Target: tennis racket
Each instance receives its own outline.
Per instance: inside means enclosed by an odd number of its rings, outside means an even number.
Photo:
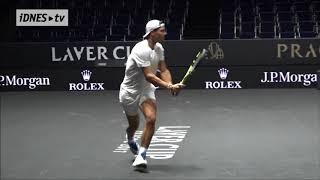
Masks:
[[[197,53],[196,58],[189,67],[189,68],[183,78],[180,82],[181,84],[185,84],[190,77],[194,71],[197,65],[200,61],[201,60],[205,57],[208,51],[206,49],[202,49],[202,51],[198,52],[198,55]]]

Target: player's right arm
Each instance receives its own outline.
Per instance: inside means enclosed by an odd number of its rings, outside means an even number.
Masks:
[[[158,86],[169,89],[171,88],[172,84],[168,82],[166,82],[161,79],[155,75],[152,71],[151,67],[149,66],[145,67],[143,67],[143,72],[146,80],[156,86]]]
[[[152,71],[151,67],[149,66],[145,67],[143,67],[143,72],[145,77],[147,81],[153,84],[153,85],[162,87],[175,92],[176,91],[178,91],[184,86],[180,84],[175,84],[173,85],[170,83],[164,81],[156,76]]]

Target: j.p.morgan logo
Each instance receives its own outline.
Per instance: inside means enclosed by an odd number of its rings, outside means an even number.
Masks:
[[[81,70],[82,79],[86,82],[78,83],[69,83],[69,90],[72,91],[99,91],[104,90],[104,86],[103,88],[104,83],[98,83],[94,82],[90,83],[89,82],[91,78],[92,72],[89,70],[83,70],[82,72]]]
[[[222,68],[217,71],[220,77],[221,81],[213,81],[215,82],[209,81],[205,81],[205,88],[208,89],[238,89],[242,88],[241,83],[241,81],[224,81],[226,80],[228,76],[229,70],[225,68]]]
[[[223,49],[219,46],[219,44],[215,42],[211,42],[208,47],[209,56],[207,57],[210,59],[223,59],[224,57],[224,53]]]
[[[3,86],[26,86],[30,89],[34,89],[38,86],[49,86],[50,84],[50,79],[47,77],[19,77],[16,75],[11,75],[13,76],[7,75],[0,75],[0,85]]]
[[[61,48],[51,47],[51,54],[52,60],[53,62],[70,61],[91,61],[104,60],[113,59],[120,60],[124,60],[129,56],[131,47],[129,46],[117,46],[113,48],[108,48],[104,46],[85,46],[87,47],[81,46],[83,47],[71,47]]]
[[[183,140],[187,134],[187,130],[191,128],[191,126],[160,126],[153,136],[147,152],[147,156],[152,159],[172,159],[175,153],[178,149],[180,144]],[[129,149],[129,147],[127,143],[127,140],[126,140],[116,148],[113,152],[123,153],[127,153]],[[142,135],[142,131],[136,131],[135,136],[135,140],[139,140],[140,139]]]
[[[263,76],[261,80],[260,79],[261,83],[301,83],[305,86],[309,86],[313,83],[317,82],[317,74],[296,74],[289,72],[265,72],[264,71]]]

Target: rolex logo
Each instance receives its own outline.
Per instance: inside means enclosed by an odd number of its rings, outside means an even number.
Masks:
[[[83,70],[81,73],[84,81],[89,81],[91,77],[92,72],[88,70]]]
[[[222,80],[225,80],[227,77],[229,70],[225,69],[226,68],[222,68],[218,70],[219,75]]]
[[[82,70],[81,73],[83,80],[87,82],[84,82],[73,82],[69,83],[69,90],[72,91],[97,91],[104,90],[104,86],[103,88],[104,83],[102,82],[88,82],[89,81],[90,81],[92,73],[90,70]]]
[[[224,57],[224,53],[222,49],[223,48],[220,48],[219,44],[218,44],[215,42],[211,42],[208,47],[208,50],[210,55],[209,59],[223,59]]]
[[[217,70],[219,75],[221,79],[222,80],[212,81],[205,81],[205,89],[240,89],[242,88],[241,83],[241,81],[226,81],[227,75],[228,77],[229,70],[225,68],[220,68],[222,69]]]

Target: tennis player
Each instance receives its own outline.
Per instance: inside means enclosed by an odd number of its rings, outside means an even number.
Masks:
[[[132,165],[133,167],[142,168],[146,168],[147,166],[146,153],[155,130],[156,115],[157,109],[155,93],[155,86],[163,87],[171,91],[173,95],[178,93],[185,85],[179,83],[175,84],[172,84],[172,79],[171,74],[166,65],[164,54],[164,48],[160,43],[164,41],[166,33],[165,24],[158,20],[150,20],[146,25],[146,32],[143,36],[143,40],[137,43],[133,48],[127,60],[126,64],[125,75],[120,87],[119,100],[123,108],[127,118],[129,126],[126,130],[126,133],[129,147],[133,154],[137,155]],[[139,113],[138,115],[139,108],[144,115],[145,121],[140,148],[134,137],[134,135],[139,126]],[[160,77],[156,76],[157,69],[160,73]]]

